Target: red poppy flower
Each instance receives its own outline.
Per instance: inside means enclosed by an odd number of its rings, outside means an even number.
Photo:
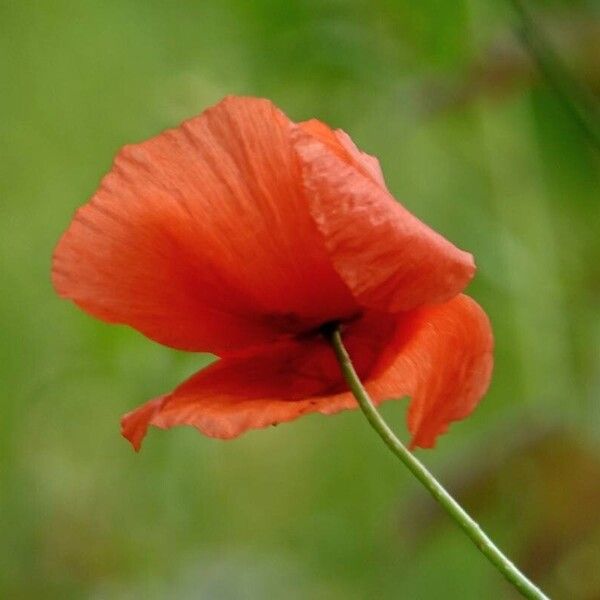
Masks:
[[[344,384],[332,350],[319,331],[324,324],[340,323],[343,339],[358,373],[375,402],[411,395],[408,420],[413,446],[430,447],[451,422],[468,416],[488,387],[492,366],[492,334],[486,314],[472,299],[460,293],[476,270],[471,255],[463,252],[414,217],[388,193],[377,159],[361,152],[346,134],[315,120],[295,124],[266,99],[230,97],[196,117],[145,142],[123,147],[94,197],[78,211],[58,245],[53,258],[53,282],[59,294],[103,321],[128,324],[156,342],[181,350],[212,352],[221,358],[173,390],[126,415],[122,421],[122,433],[138,449],[149,425],[165,428],[191,424],[209,437],[234,438],[247,430],[277,424],[313,412],[329,414],[358,406]]]

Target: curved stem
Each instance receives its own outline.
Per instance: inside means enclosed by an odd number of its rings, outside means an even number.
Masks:
[[[325,332],[333,348],[342,371],[344,378],[370,424],[389,448],[425,487],[484,555],[525,598],[540,600],[549,600],[547,596],[522,573],[501,551],[483,531],[480,527],[433,476],[427,469],[398,439],[380,415],[354,369],[351,361],[342,341],[339,328]]]

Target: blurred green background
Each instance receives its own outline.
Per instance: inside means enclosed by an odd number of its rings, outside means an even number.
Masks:
[[[469,291],[491,315],[497,340],[496,370],[491,391],[474,415],[419,455],[493,536],[554,598],[600,599],[600,207],[598,156],[573,117],[539,75],[514,32],[519,20],[508,2],[485,0],[393,0],[35,1],[0,1],[0,188],[0,384],[0,598],[181,599],[363,599],[514,598],[512,591],[381,444],[358,413],[309,417],[225,443],[204,438],[188,428],[152,432],[139,456],[119,436],[119,415],[172,387],[209,360],[207,356],[179,353],[152,343],[132,330],[95,321],[54,295],[49,279],[51,251],[75,209],[91,195],[120,145],[150,137],[231,93],[269,96],[297,121],[315,116],[349,132],[362,148],[379,156],[391,191],[414,213],[476,256],[480,271]],[[600,92],[600,31],[598,5],[591,2],[532,2],[537,22],[574,77],[592,93]],[[383,412],[403,436],[406,401],[387,404]]]

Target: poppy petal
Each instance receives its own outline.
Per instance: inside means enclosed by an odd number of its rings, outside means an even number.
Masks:
[[[330,414],[357,406],[354,399],[348,392],[333,351],[326,340],[317,334],[300,340],[288,340],[263,348],[251,355],[222,358],[193,376],[177,388],[172,394],[152,401],[124,416],[122,420],[122,432],[137,451],[149,425],[167,428],[177,425],[192,425],[208,436],[223,439],[235,438],[245,431],[292,420],[306,413],[315,412]],[[365,379],[379,360],[383,349],[393,340],[395,317],[372,312],[346,327],[345,342],[359,375]]]
[[[449,299],[461,291],[474,275],[475,268],[472,256],[458,249],[411,214],[391,196],[385,187],[376,159],[360,152],[344,132],[326,133],[326,125],[310,122],[296,128],[294,133],[295,147],[300,158],[306,192],[311,212],[326,245],[334,266],[362,306],[392,312],[406,311],[427,303],[439,303]]]
[[[385,189],[386,185],[381,167],[377,158],[359,150],[347,133],[340,129],[333,130],[324,123],[316,119],[312,119],[298,124],[299,128],[324,144],[329,150],[348,163],[352,164],[364,174]]]
[[[493,337],[489,320],[485,312],[472,298],[461,294],[448,302],[415,310],[404,321],[399,323],[394,342],[389,345],[381,359],[382,370],[366,387],[377,401],[404,394],[411,397],[408,413],[408,427],[412,436],[411,447],[434,447],[437,436],[445,432],[451,422],[465,418],[472,412],[488,389],[493,367]]]
[[[291,121],[267,100],[229,97],[198,117],[143,143],[124,147],[92,200],[79,210],[56,250],[53,261],[53,282],[60,295],[74,300],[80,307],[107,321],[129,324],[151,338],[177,348],[225,353],[269,342],[283,335],[292,335],[331,319],[346,318],[359,310],[350,291],[334,269],[304,199],[300,171],[290,138]]]
[[[343,333],[344,341],[358,373],[375,402],[412,395],[408,416],[409,429],[412,435],[412,446],[431,447],[452,421],[464,418],[473,410],[487,389],[491,375],[493,342],[489,322],[483,310],[469,297],[461,295],[446,303],[392,316],[374,312],[347,326]],[[288,341],[251,356],[222,359],[193,376],[170,395],[143,406],[122,418],[123,434],[137,449],[149,424],[164,428],[183,424],[192,425],[208,436],[226,439],[236,437],[247,430],[289,421],[311,412],[330,414],[358,406],[341,378],[340,370],[331,349],[324,340],[316,337],[302,341]]]
[[[122,419],[122,435],[128,439],[136,451],[140,450],[142,441],[146,434],[148,426],[155,415],[159,412],[167,397],[168,396],[162,396],[146,403],[137,409],[126,415]]]
[[[331,349],[323,342],[313,342],[302,344],[292,344],[253,356],[224,358],[194,375],[167,397],[152,401],[124,416],[122,420],[122,434],[138,449],[149,425],[165,428],[181,425],[191,425],[207,436],[222,439],[234,438],[250,429],[261,428],[292,420],[304,414],[315,411],[331,414],[354,405],[354,400],[348,393],[341,393],[341,383]]]

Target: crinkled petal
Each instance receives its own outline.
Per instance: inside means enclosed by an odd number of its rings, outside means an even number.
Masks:
[[[185,350],[202,350],[221,354],[270,342],[282,336],[299,333],[330,319],[348,317],[358,310],[352,294],[334,269],[304,199],[299,166],[290,141],[291,122],[267,100],[230,97],[194,119],[141,144],[126,146],[118,155],[111,170],[90,202],[77,211],[75,218],[59,243],[53,258],[53,283],[61,296],[73,299],[81,308],[109,322],[127,323],[158,342]]]
[[[298,124],[299,128],[304,132],[315,138],[325,145],[327,149],[346,162],[351,164],[363,174],[385,189],[386,185],[381,167],[377,158],[361,151],[354,143],[348,134],[341,129],[333,130],[328,126],[315,118]]]
[[[343,338],[356,369],[376,403],[406,395],[412,396],[408,418],[413,446],[430,447],[452,421],[463,418],[471,412],[485,392],[489,383],[492,365],[492,337],[488,319],[482,309],[469,297],[460,296],[446,303],[393,316],[372,312],[344,328]],[[208,436],[226,439],[235,437],[248,430],[289,421],[311,412],[330,414],[357,406],[343,380],[332,350],[324,340],[313,336],[302,341],[288,341],[250,356],[224,358],[196,374],[171,394],[138,408],[122,418],[123,434],[137,450],[149,425],[167,428],[177,425],[192,425]]]
[[[475,269],[472,256],[460,250],[416,218],[392,197],[385,187],[378,163],[374,158],[359,151],[344,132],[333,132],[321,123],[311,121],[296,127],[294,136],[295,145],[302,167],[306,195],[314,219],[324,240],[334,266],[362,306],[390,312],[406,311],[425,304],[443,302],[453,297],[464,288],[473,276]]]

